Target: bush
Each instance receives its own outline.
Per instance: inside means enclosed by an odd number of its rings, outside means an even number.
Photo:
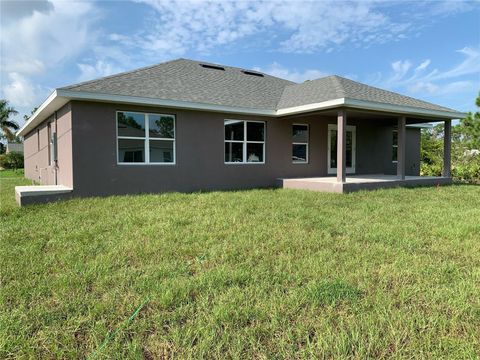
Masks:
[[[459,181],[471,183],[475,183],[480,184],[480,156],[477,156],[471,157],[466,157],[460,161],[454,163],[452,167],[452,177]]]
[[[0,155],[0,167],[7,169],[17,169],[24,168],[24,157],[22,153],[16,152],[11,152],[9,153]]]
[[[452,159],[452,168],[451,170],[452,178],[457,181],[469,183],[480,184],[480,155],[470,156],[461,155],[463,156],[458,156]],[[423,163],[422,161],[420,168],[420,176],[442,176],[443,162],[439,163],[438,162],[431,164]]]

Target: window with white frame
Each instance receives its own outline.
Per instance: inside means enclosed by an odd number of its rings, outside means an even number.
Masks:
[[[175,164],[175,115],[132,112],[119,112],[117,114],[117,145],[118,163],[123,164]]]
[[[393,130],[392,135],[392,162],[395,163],[397,162],[398,158],[397,159],[398,153],[398,130]]]
[[[292,163],[308,163],[308,154],[309,132],[309,128],[307,124],[292,124]]]
[[[230,120],[226,119],[224,123],[225,136],[224,140],[225,146],[225,163],[265,163],[265,122],[260,121]]]

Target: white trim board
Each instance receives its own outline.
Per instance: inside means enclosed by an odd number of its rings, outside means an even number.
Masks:
[[[277,117],[304,113],[340,107],[391,112],[401,115],[432,116],[440,120],[449,119],[459,119],[465,117],[466,113],[446,111],[438,111],[406,106],[402,106],[344,98],[337,99],[311,104],[275,110],[270,110],[209,104],[196,102],[160,99],[142,97],[75,91],[60,89],[53,91],[17,133],[18,136],[23,136],[42,122],[54,112],[72,100],[88,100],[98,102],[108,102],[185,109],[203,111],[208,111],[258,116]]]

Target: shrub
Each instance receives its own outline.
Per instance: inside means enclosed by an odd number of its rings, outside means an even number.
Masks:
[[[457,180],[464,182],[475,183],[480,184],[480,156],[479,155],[471,157],[465,157],[460,161],[453,164],[452,169],[452,177]]]
[[[7,169],[19,169],[24,167],[24,157],[22,153],[16,152],[11,152],[9,153],[0,155],[0,167]]]

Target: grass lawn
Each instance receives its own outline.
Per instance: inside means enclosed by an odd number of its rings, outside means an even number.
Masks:
[[[31,183],[7,172],[1,172],[0,317],[0,358],[282,358],[394,358],[471,359],[480,357],[480,186],[459,185],[439,188],[395,189],[341,195],[292,190],[270,190],[129,196],[84,199],[20,208],[14,204],[13,185]]]

